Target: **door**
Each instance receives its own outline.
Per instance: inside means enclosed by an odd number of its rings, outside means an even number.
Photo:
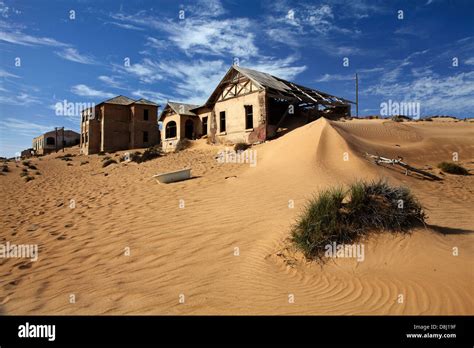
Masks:
[[[188,119],[185,123],[185,138],[189,139],[193,139],[194,127],[194,123],[192,120]]]

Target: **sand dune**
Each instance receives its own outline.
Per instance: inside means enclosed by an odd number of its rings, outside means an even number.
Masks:
[[[452,152],[458,152],[461,165],[474,170],[474,124],[458,122],[397,122],[378,120],[359,120],[336,122],[320,119],[272,141],[252,147],[258,154],[258,165],[217,163],[215,157],[220,147],[207,145],[201,141],[191,149],[141,164],[123,163],[101,168],[101,156],[75,156],[71,162],[60,161],[55,154],[32,160],[42,174],[26,184],[19,176],[21,169],[10,162],[10,172],[0,178],[1,206],[0,242],[39,244],[39,261],[31,262],[20,259],[0,259],[0,313],[13,314],[474,314],[473,289],[474,177],[443,175],[435,167],[438,162],[452,159]],[[308,197],[326,186],[346,184],[358,179],[373,179],[385,176],[391,183],[409,185],[427,209],[429,226],[406,235],[377,234],[365,241],[365,260],[337,259],[323,265],[305,260],[288,242],[289,230]],[[404,175],[400,170],[375,166],[364,158],[365,151],[393,157],[401,156],[410,163],[433,168],[432,172],[443,177],[443,181],[435,182]],[[194,179],[169,185],[160,185],[150,178],[155,173],[192,166]],[[76,304],[69,303],[70,294],[76,294]],[[453,256],[453,247],[459,248],[459,256]],[[123,255],[125,248],[130,248],[130,256]],[[404,303],[398,303],[399,295],[403,295]],[[289,295],[294,297],[294,303],[289,303]]]

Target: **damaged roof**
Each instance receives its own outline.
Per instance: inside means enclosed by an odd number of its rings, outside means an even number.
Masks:
[[[336,106],[346,106],[353,102],[340,97],[337,97],[321,91],[303,86],[297,84],[274,76],[267,73],[251,69],[233,65],[228,71],[217,87],[211,95],[206,104],[207,105],[215,103],[223,86],[232,81],[233,76],[237,73],[246,77],[252,81],[258,88],[267,90],[271,97],[284,99],[293,101],[297,103],[303,103],[318,104]]]
[[[199,105],[182,103],[174,102],[168,102],[166,106],[164,108],[162,113],[161,114],[159,119],[161,119],[164,112],[168,110],[169,109],[173,110],[176,114],[190,116],[198,116],[192,111],[190,110],[195,109],[199,107]]]

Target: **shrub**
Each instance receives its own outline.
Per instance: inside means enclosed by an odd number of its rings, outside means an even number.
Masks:
[[[23,162],[22,160],[22,165],[27,166],[27,168],[30,164],[31,163],[30,160],[24,160]]]
[[[410,228],[423,224],[425,219],[425,215],[420,204],[407,188],[389,186],[384,180],[370,183],[358,182],[353,184],[346,190],[339,188],[332,188],[321,192],[310,200],[292,228],[292,242],[309,258],[320,257],[325,249],[325,246],[334,242],[339,243],[348,243],[356,241],[369,233],[382,230],[391,231],[405,231]]]
[[[22,172],[26,172],[29,170],[26,168],[22,168]]]
[[[246,143],[240,142],[242,143],[236,143],[234,147],[234,151],[238,152],[240,151],[244,151],[248,149],[249,147],[250,149],[250,145]]]
[[[401,122],[408,121],[412,120],[408,117],[403,115],[397,115],[392,117],[391,116],[392,121],[397,122]]]
[[[31,164],[27,167],[32,170],[37,170],[37,167],[35,165]]]
[[[81,166],[89,163],[89,161],[81,161],[80,164]]]
[[[468,170],[461,166],[457,164],[450,162],[442,162],[437,165],[438,169],[439,168],[444,172],[452,174],[461,175],[469,175],[469,174]]]
[[[22,172],[19,174],[21,178],[22,177],[28,176],[28,173],[26,172]]]
[[[179,152],[188,148],[191,146],[191,142],[188,139],[184,138],[182,139],[180,139],[177,143],[174,152]]]
[[[147,149],[146,149],[142,155],[141,156],[141,162],[145,162],[161,156],[161,153],[159,148],[157,147],[151,147]]]
[[[142,154],[138,151],[132,153],[127,155],[127,154],[120,157],[120,162],[127,160],[134,161],[132,162],[140,163],[148,161],[157,158],[161,156],[161,150],[159,146],[152,146],[154,147],[147,148]]]
[[[102,161],[106,161],[112,158],[109,156],[104,156],[102,160]]]
[[[109,159],[105,161],[104,161],[102,165],[102,167],[106,167],[112,164],[116,164],[118,162],[113,159]]]
[[[2,172],[9,172],[10,171],[8,165],[4,164],[2,167],[1,173]]]
[[[36,170],[35,175],[41,175],[41,174],[38,170],[37,172]]]
[[[24,177],[25,182],[30,182],[28,181],[34,180],[34,177],[30,176],[25,176],[27,177]]]

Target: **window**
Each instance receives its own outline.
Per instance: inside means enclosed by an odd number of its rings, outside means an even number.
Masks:
[[[144,109],[144,121],[148,121],[149,119],[148,109]]]
[[[177,134],[176,123],[175,121],[171,121],[167,123],[165,129],[165,138],[167,139],[171,138],[175,138]]]
[[[47,137],[46,140],[46,145],[55,145],[55,139],[52,137]]]
[[[246,129],[253,129],[253,106],[251,105],[246,105],[244,106],[245,110],[245,121]]]
[[[202,133],[203,135],[207,135],[208,123],[208,117],[203,117],[202,124]]]
[[[143,133],[143,142],[146,143],[148,142],[148,133],[149,132],[145,131]]]
[[[225,132],[226,130],[226,118],[225,111],[221,111],[220,114],[220,132]]]

